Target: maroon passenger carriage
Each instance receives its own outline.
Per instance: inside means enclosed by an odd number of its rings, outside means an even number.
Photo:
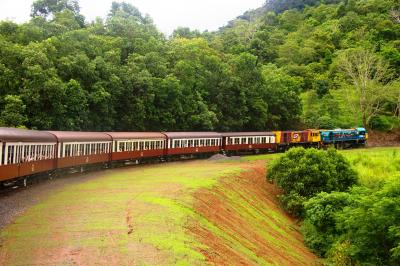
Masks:
[[[57,140],[55,136],[47,132],[12,128],[0,128],[0,182],[14,179],[18,177],[23,177],[56,169],[55,161],[57,142]]]
[[[163,134],[167,137],[167,147],[166,151],[168,156],[186,155],[203,154],[210,154],[219,153],[222,145],[222,136],[220,133],[212,132],[167,132]]]
[[[56,131],[48,131],[57,138],[58,144],[57,164],[57,168],[66,168],[70,167],[94,164],[107,163],[111,160],[111,153],[112,139],[110,135],[98,132],[78,132]]]
[[[166,153],[166,137],[163,133],[149,132],[110,132],[106,134],[111,135],[113,142],[112,161],[135,160],[146,158],[152,158],[163,157]]]
[[[223,139],[223,143],[222,148],[225,152],[230,153],[234,153],[246,151],[251,151],[255,152],[272,150],[276,150],[276,137],[275,133],[271,132],[236,132],[232,133],[222,133]]]

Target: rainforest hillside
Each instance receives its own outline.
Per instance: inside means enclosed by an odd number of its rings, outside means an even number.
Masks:
[[[306,0],[302,1],[284,0],[267,1],[264,7],[247,12],[218,31],[202,33],[185,28],[179,28],[169,37],[162,35],[150,17],[142,15],[138,9],[127,3],[113,3],[106,20],[87,21],[80,12],[78,0],[36,0],[32,7],[31,20],[23,24],[6,21],[0,22],[0,125],[44,129],[73,130],[155,130],[210,130],[231,131],[266,130],[309,127],[328,128],[362,125],[387,131],[399,126],[400,20],[400,4],[395,0],[364,0],[328,1]]]

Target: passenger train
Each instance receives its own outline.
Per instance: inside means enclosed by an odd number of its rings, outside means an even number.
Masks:
[[[364,128],[327,130],[282,131],[266,132],[232,132],[228,133],[206,132],[78,132],[56,131],[43,131],[9,128],[0,128],[0,187],[13,185],[20,181],[26,182],[29,177],[46,174],[53,174],[63,170],[83,170],[88,167],[98,166],[109,167],[116,164],[133,162],[138,163],[149,160],[158,161],[165,161],[184,158],[191,158],[221,153],[229,155],[243,153],[256,153],[284,151],[293,146],[315,147],[319,148],[330,145],[337,147],[351,147],[365,145],[368,138],[367,132]]]

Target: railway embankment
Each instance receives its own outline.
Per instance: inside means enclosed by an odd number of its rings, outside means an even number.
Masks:
[[[224,161],[203,160],[197,161],[151,165],[109,170],[102,172],[84,174],[81,181],[75,176],[70,183],[64,177],[59,185],[49,186],[45,189],[28,189],[24,192],[37,199],[35,202],[26,201],[26,205],[0,232],[0,265],[6,265],[143,265],[203,264],[234,265],[240,264],[253,265],[277,264],[282,265],[309,265],[318,262],[317,258],[306,248],[296,222],[281,210],[275,198],[278,192],[276,188],[265,181],[265,162],[236,160]]]
[[[218,183],[211,188],[201,189],[194,194],[196,211],[204,220],[192,220],[191,231],[203,245],[199,249],[208,261],[220,265],[266,265],[270,264],[279,265],[318,265],[317,257],[304,246],[303,239],[295,220],[288,216],[280,207],[276,197],[280,193],[275,185],[267,183],[265,179],[266,169],[264,161],[256,161],[248,164],[240,174],[227,176],[220,179]]]

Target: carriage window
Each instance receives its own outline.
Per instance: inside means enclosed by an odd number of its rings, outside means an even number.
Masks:
[[[124,150],[124,144],[126,143],[122,142],[119,142],[119,152],[123,152]]]
[[[234,144],[236,145],[240,144],[240,138],[234,138]]]
[[[14,146],[8,146],[7,157],[7,164],[12,164],[12,160],[14,152]]]
[[[90,155],[91,154],[90,151],[90,144],[85,144],[85,148],[84,153],[86,155]]]
[[[64,157],[70,156],[69,155],[70,145],[65,145],[63,156]]]
[[[13,163],[12,161],[14,153],[14,146],[10,146],[8,147],[8,151],[7,160],[8,164],[12,164]]]

